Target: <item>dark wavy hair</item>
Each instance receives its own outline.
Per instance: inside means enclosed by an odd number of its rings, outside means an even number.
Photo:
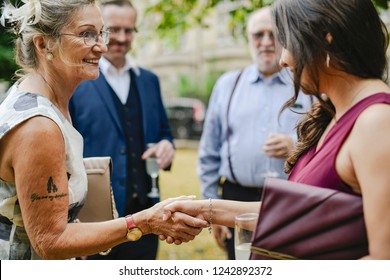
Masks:
[[[272,8],[272,12],[276,36],[281,45],[290,52],[295,61],[294,70],[294,80],[295,96],[285,105],[286,109],[296,101],[300,89],[317,97],[319,101],[313,105],[312,109],[301,121],[298,125],[298,142],[295,149],[286,161],[285,171],[289,173],[300,156],[309,150],[312,146],[316,145],[335,113],[334,107],[330,100],[321,98],[319,90],[319,70],[326,71],[326,56],[330,56],[330,65],[343,72],[362,78],[387,79],[387,66],[386,51],[388,44],[388,34],[385,26],[381,20],[371,0],[350,0],[346,1],[334,0],[277,0]],[[311,81],[310,85],[302,85],[301,80],[303,68]],[[332,37],[331,43],[326,39],[329,33]]]

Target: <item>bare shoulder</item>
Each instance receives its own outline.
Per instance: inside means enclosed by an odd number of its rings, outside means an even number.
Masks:
[[[15,128],[13,129],[13,133],[16,141],[20,141],[20,143],[26,142],[35,143],[40,143],[42,144],[53,138],[57,141],[63,138],[61,130],[56,123],[52,120],[46,117],[42,116],[36,116],[27,120],[20,124]],[[40,142],[44,140],[45,142]]]
[[[362,149],[366,151],[377,151],[378,148],[382,150],[390,148],[390,141],[387,139],[390,139],[390,104],[374,104],[369,107],[362,112],[356,121],[351,134],[351,140],[353,144],[356,149],[355,151],[360,152]]]
[[[14,177],[15,168],[25,162],[37,162],[38,158],[43,159],[49,164],[51,162],[46,160],[49,155],[59,155],[64,154],[65,146],[62,134],[60,129],[54,121],[46,117],[41,116],[37,116],[29,119],[16,126],[1,139],[0,144],[0,152],[1,156],[0,161],[0,177],[7,181],[13,182],[15,178]]]
[[[390,104],[379,103],[381,104],[376,104],[372,105],[362,112],[356,121],[355,126],[359,131],[366,132],[375,132],[379,128],[383,128],[379,130],[382,130],[386,127],[390,127]],[[388,132],[390,133],[390,129]]]
[[[26,157],[30,155],[46,153],[56,153],[64,151],[64,142],[62,132],[56,123],[52,120],[43,116],[36,116],[27,120],[20,124],[11,131],[8,138],[5,143],[8,148],[13,148],[14,154],[16,157],[25,155]]]

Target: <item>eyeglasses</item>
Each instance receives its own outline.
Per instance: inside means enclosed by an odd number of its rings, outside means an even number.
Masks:
[[[98,33],[94,31],[86,31],[79,35],[68,33],[61,33],[60,35],[74,36],[75,37],[83,38],[85,45],[89,46],[93,46],[97,44],[99,40],[99,36],[101,36],[102,39],[104,44],[108,44],[109,42],[109,38],[110,32],[108,31],[101,31]]]
[[[128,36],[134,33],[138,32],[138,31],[136,27],[132,28],[124,28],[116,26],[113,26],[108,28],[109,32],[113,35],[117,35],[123,30],[126,36]]]

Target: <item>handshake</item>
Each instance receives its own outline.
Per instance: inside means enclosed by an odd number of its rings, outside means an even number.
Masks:
[[[159,235],[159,240],[165,240],[170,244],[174,243],[178,245],[184,242],[188,242],[192,240],[201,232],[203,228],[209,227],[211,231],[211,224],[217,224],[229,227],[234,227],[234,216],[248,212],[257,212],[260,207],[260,202],[245,202],[225,200],[194,200],[195,196],[181,196],[174,198],[169,198],[149,208],[132,215],[135,223],[140,230],[145,234],[154,234]]]
[[[140,228],[143,234],[154,234],[159,235],[160,240],[165,240],[169,244],[174,243],[178,245],[184,242],[188,242],[192,240],[201,232],[203,228],[211,226],[212,221],[210,214],[212,210],[212,205],[208,206],[209,200],[194,200],[195,196],[181,196],[174,198],[170,198],[160,202],[149,208],[132,215],[136,225]],[[206,210],[210,206],[210,210],[206,213]]]

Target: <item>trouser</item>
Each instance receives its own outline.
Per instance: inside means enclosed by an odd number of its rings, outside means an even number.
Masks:
[[[88,259],[99,260],[155,260],[157,255],[158,241],[158,237],[153,234],[149,234],[144,236],[140,239],[138,241],[130,242],[123,243],[117,246],[113,247],[111,251],[107,256],[103,256],[98,254],[97,255],[89,256]]]
[[[246,201],[260,201],[261,195],[262,187],[255,188],[253,187],[246,187],[239,184],[235,183],[226,180],[219,185],[222,187],[222,198],[227,200]],[[234,228],[229,228],[232,235],[232,239],[226,239],[225,241],[228,254],[228,259],[233,260],[235,259],[234,242]]]

